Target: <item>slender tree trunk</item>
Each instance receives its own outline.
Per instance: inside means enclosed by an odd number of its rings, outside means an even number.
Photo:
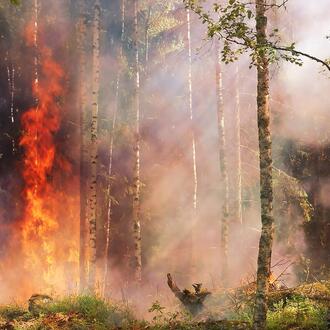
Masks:
[[[217,106],[218,128],[218,137],[220,174],[220,178],[221,180],[220,184],[222,188],[221,196],[223,199],[222,206],[221,229],[221,242],[220,246],[221,250],[221,279],[226,286],[228,275],[228,230],[229,208],[229,189],[228,184],[227,163],[225,149],[226,145],[225,136],[225,121],[224,114],[223,91],[222,77],[221,66],[221,54],[220,41],[217,44],[216,73],[216,84]]]
[[[145,29],[145,64],[147,65],[149,61],[149,34],[151,11],[151,5],[149,5],[148,8],[148,12]]]
[[[142,262],[141,239],[141,217],[140,184],[140,85],[139,62],[138,35],[138,0],[133,0],[134,10],[134,22],[133,41],[133,45],[135,56],[134,74],[135,78],[134,95],[135,128],[134,154],[135,160],[134,168],[133,187],[134,191],[133,196],[133,240],[134,244],[133,261],[134,280],[138,285],[142,279]]]
[[[261,217],[262,227],[259,248],[257,278],[257,286],[254,317],[254,329],[266,329],[267,301],[267,297],[271,267],[271,257],[274,227],[273,210],[273,191],[272,168],[271,136],[270,127],[269,90],[269,64],[265,53],[260,49],[257,68],[257,76],[258,80],[257,93],[258,122],[260,169],[260,186],[261,208]],[[256,0],[256,20],[257,44],[265,44],[267,40],[266,29],[267,31],[266,0]]]
[[[34,82],[35,94],[34,92],[35,98],[34,96],[35,110],[37,114],[39,110],[39,108],[38,89],[39,89],[39,56],[38,39],[39,13],[40,7],[39,9],[39,4],[38,0],[34,0],[34,41],[33,39],[34,45]],[[38,131],[36,131],[35,140],[37,143],[39,136]],[[38,190],[38,186],[36,184],[35,188],[35,192],[34,193],[36,194]],[[38,163],[38,160],[39,156],[37,153],[36,158],[36,163]]]
[[[105,295],[107,291],[109,268],[110,245],[111,235],[111,223],[112,207],[111,188],[112,180],[111,182],[112,171],[113,155],[114,145],[115,131],[117,120],[117,115],[119,107],[119,92],[120,88],[121,80],[123,57],[123,47],[125,32],[125,0],[121,0],[121,43],[119,48],[118,63],[118,69],[116,82],[115,103],[111,131],[110,135],[109,158],[108,176],[109,178],[107,190],[108,202],[107,214],[106,235],[105,260],[104,277],[104,282],[103,295]]]
[[[13,63],[8,64],[9,60],[9,56],[11,61],[12,61],[12,57],[7,53],[6,59],[7,63],[7,77],[9,90],[10,100],[10,121],[14,132],[15,120],[14,100],[15,90],[15,68]],[[16,145],[14,137],[12,135],[11,139],[12,145],[12,154],[15,154],[16,150]]]
[[[12,47],[11,43],[8,50],[6,53],[5,59],[7,68],[7,73],[8,87],[10,103],[10,121],[13,133],[15,130],[15,107],[14,109],[15,103],[14,104],[15,98],[15,67],[12,48]],[[14,6],[10,5],[9,8],[9,22],[10,26],[14,26],[14,21],[16,18],[13,8]],[[15,138],[13,134],[11,134],[12,152],[13,156],[16,152],[16,143]]]
[[[186,11],[187,27],[187,35],[188,57],[188,86],[189,114],[191,142],[192,180],[193,178],[192,204],[192,209],[191,228],[192,228],[191,235],[191,260],[192,274],[194,274],[196,265],[195,264],[194,241],[194,232],[197,219],[197,204],[198,182],[197,173],[196,150],[196,143],[194,125],[193,97],[192,82],[192,57],[191,34],[191,28],[190,11],[187,7]]]
[[[234,164],[233,168],[234,174],[234,201],[232,211],[233,209],[233,220],[237,223],[242,224],[242,184],[241,161],[241,139],[240,128],[241,130],[240,123],[240,105],[239,82],[239,69],[237,64],[236,68],[235,83],[235,103],[234,122],[235,142],[234,153],[235,151],[234,160]]]
[[[81,293],[86,289],[87,283],[87,268],[88,236],[88,226],[86,213],[87,189],[86,181],[87,177],[88,151],[88,132],[86,110],[86,86],[85,82],[86,76],[86,26],[84,14],[85,14],[85,9],[83,5],[83,1],[80,1],[81,6],[80,11],[80,16],[77,27],[79,59],[79,97],[80,119],[80,248],[79,259],[80,275],[79,288]]]
[[[94,4],[93,35],[93,72],[92,77],[93,81],[92,88],[92,114],[91,129],[90,152],[90,172],[89,195],[88,211],[89,233],[89,251],[89,290],[93,292],[95,288],[96,266],[96,249],[97,217],[97,169],[98,147],[98,101],[99,93],[100,59],[100,16],[101,12],[100,5],[100,1],[96,0]]]

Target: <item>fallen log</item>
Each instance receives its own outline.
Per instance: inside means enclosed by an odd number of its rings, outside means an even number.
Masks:
[[[202,311],[204,307],[203,303],[207,296],[208,296],[212,293],[208,291],[203,289],[202,288],[202,284],[200,283],[193,284],[194,292],[187,289],[180,290],[174,281],[170,273],[167,273],[167,282],[169,287],[176,297],[183,305],[192,315],[197,315]]]

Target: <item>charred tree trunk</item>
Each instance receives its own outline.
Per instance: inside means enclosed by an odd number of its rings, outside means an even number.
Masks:
[[[262,227],[259,248],[257,278],[257,285],[254,316],[254,329],[265,329],[266,325],[267,303],[267,295],[269,287],[269,281],[271,270],[271,260],[273,237],[274,227],[273,210],[273,190],[272,167],[272,154],[270,124],[269,93],[269,64],[265,51],[261,48],[258,55],[257,72],[258,85],[257,90],[258,131],[259,135],[260,179],[261,217]],[[256,0],[256,20],[257,44],[260,45],[267,43],[267,37],[266,32],[267,28],[266,5],[266,0]]]
[[[100,65],[100,16],[101,12],[99,0],[96,0],[94,6],[93,33],[93,72],[92,77],[93,81],[92,88],[92,115],[90,141],[90,181],[88,189],[89,189],[88,217],[89,229],[89,281],[88,286],[90,291],[94,292],[96,271],[96,249],[97,217],[97,169],[98,147],[98,107],[99,87]]]
[[[134,280],[137,285],[142,281],[142,266],[141,235],[141,219],[140,182],[140,84],[139,61],[138,34],[138,0],[133,0],[134,10],[134,20],[133,43],[134,52],[135,56],[134,71],[135,82],[133,99],[134,105],[135,120],[134,155],[135,164],[134,162],[133,187],[133,237],[134,248],[133,255],[133,264]]]
[[[225,137],[225,120],[224,115],[223,92],[222,78],[221,65],[221,55],[220,42],[218,42],[217,47],[216,70],[216,85],[217,107],[218,129],[218,137],[220,173],[220,177],[221,181],[220,184],[222,187],[222,192],[221,196],[223,199],[222,209],[221,226],[221,242],[220,246],[221,250],[221,279],[226,286],[228,274],[228,229],[229,207],[229,191],[228,182],[227,163],[225,149],[226,144]]]
[[[115,132],[117,120],[117,115],[119,107],[119,93],[121,82],[122,69],[123,57],[123,47],[125,31],[125,0],[121,0],[121,43],[119,48],[118,61],[119,62],[116,83],[115,101],[115,105],[113,115],[112,125],[110,135],[109,156],[108,179],[107,195],[108,199],[107,215],[106,234],[105,259],[104,277],[104,281],[103,295],[106,294],[108,281],[109,267],[110,246],[111,234],[111,227],[112,205],[112,199],[111,195],[112,191],[111,187],[112,181],[111,182],[112,170],[113,156],[114,144]]]

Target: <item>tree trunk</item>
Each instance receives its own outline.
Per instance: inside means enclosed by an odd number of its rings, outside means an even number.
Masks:
[[[240,106],[239,83],[239,70],[238,63],[236,67],[235,84],[235,93],[236,93],[235,97],[234,128],[235,135],[234,150],[235,153],[234,158],[234,164],[233,168],[234,174],[234,201],[232,209],[233,215],[233,220],[237,223],[242,224],[242,184],[241,161],[241,141],[240,128],[241,130],[240,123]]]
[[[227,163],[225,149],[226,144],[225,137],[225,120],[224,115],[223,92],[222,78],[221,65],[221,53],[220,42],[217,42],[216,74],[216,86],[217,106],[218,128],[218,135],[219,143],[218,141],[219,153],[220,177],[220,184],[222,188],[221,198],[223,198],[222,206],[221,229],[221,246],[220,244],[221,252],[221,279],[225,286],[227,281],[228,275],[228,229],[229,207],[229,191],[228,182]]]
[[[273,204],[272,156],[271,149],[270,116],[269,101],[269,65],[267,57],[264,51],[260,48],[257,66],[257,76],[258,80],[257,93],[258,126],[259,140],[260,176],[261,219],[262,227],[259,248],[257,278],[257,285],[254,316],[254,329],[265,329],[266,325],[267,303],[267,295],[269,287],[269,281],[271,266],[271,258],[274,226],[273,211],[272,213]],[[256,20],[257,44],[260,45],[267,43],[266,28],[267,30],[266,4],[266,0],[256,0]]]
[[[10,122],[14,133],[15,125],[15,113],[14,106],[15,86],[15,67],[13,63],[13,59],[11,54],[11,50],[8,50],[5,59],[6,63],[7,75],[8,87],[10,103]],[[15,139],[12,135],[11,139],[12,145],[12,154],[14,155],[16,151],[16,146]]]
[[[145,62],[146,68],[149,61],[149,30],[150,26],[151,10],[151,5],[149,5],[148,8],[148,12],[146,20],[145,31]]]
[[[118,63],[118,69],[116,82],[115,103],[110,138],[109,154],[108,181],[107,193],[108,201],[107,215],[106,236],[105,259],[104,277],[104,281],[103,295],[107,292],[107,288],[109,269],[109,264],[111,232],[111,221],[112,209],[111,186],[112,182],[111,179],[112,173],[113,153],[114,145],[115,131],[117,120],[117,115],[119,107],[119,92],[120,88],[121,80],[123,57],[123,48],[125,29],[125,0],[121,0],[121,43],[119,48]]]
[[[194,247],[194,231],[197,219],[197,204],[198,182],[197,173],[196,150],[196,143],[194,127],[194,120],[192,86],[192,57],[191,34],[190,11],[187,7],[186,11],[187,23],[187,35],[188,57],[188,84],[189,116],[190,126],[191,146],[192,178],[193,182],[192,201],[191,234],[191,257],[192,277],[196,269]]]
[[[138,34],[138,0],[133,0],[134,8],[134,22],[133,41],[133,45],[135,56],[134,74],[135,78],[134,95],[135,128],[134,155],[135,158],[133,184],[133,240],[134,244],[133,261],[134,280],[136,284],[140,283],[142,278],[141,237],[141,216],[140,193],[140,98],[140,87],[139,64]]]
[[[81,6],[80,11],[80,16],[78,22],[77,31],[79,58],[79,97],[80,119],[80,243],[79,264],[80,272],[79,289],[81,293],[86,289],[87,281],[87,256],[88,246],[87,242],[88,238],[88,228],[86,210],[87,193],[86,195],[87,187],[86,183],[87,175],[88,153],[88,131],[86,113],[86,87],[85,83],[86,75],[86,26],[84,14],[85,9],[83,5],[83,1],[80,1]]]
[[[99,54],[100,50],[100,16],[101,12],[99,0],[96,0],[94,6],[93,33],[93,69],[92,77],[93,81],[92,88],[92,114],[91,129],[90,152],[90,172],[89,195],[88,211],[89,233],[89,290],[93,292],[95,287],[96,263],[96,249],[97,215],[97,169],[98,147],[98,108],[99,86],[100,64],[100,58]]]

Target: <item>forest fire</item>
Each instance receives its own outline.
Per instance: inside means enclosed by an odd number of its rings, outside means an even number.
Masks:
[[[329,28],[328,4],[326,0],[301,4],[299,0],[258,1],[138,0],[57,0],[5,0],[0,3],[0,196],[0,329],[219,329],[325,329],[330,306],[330,140],[329,99],[330,43],[324,40]]]
[[[60,99],[63,95],[64,91],[61,84],[64,74],[59,64],[54,61],[51,50],[44,46],[39,46],[39,53],[38,58],[40,70],[36,66],[36,76],[33,82],[33,94],[36,105],[22,115],[21,122],[23,132],[19,144],[24,150],[22,174],[24,182],[24,214],[21,224],[21,240],[24,262],[24,267],[28,272],[42,274],[42,283],[38,283],[39,287],[48,287],[54,284],[54,279],[59,280],[60,277],[64,283],[63,271],[57,262],[61,259],[61,265],[65,262],[74,262],[73,242],[71,243],[66,257],[60,255],[62,250],[58,245],[65,246],[64,242],[60,243],[55,241],[60,239],[57,234],[58,230],[64,228],[62,210],[66,205],[65,221],[72,221],[72,211],[73,205],[68,205],[72,200],[61,191],[56,188],[55,171],[63,173],[70,173],[72,166],[58,153],[54,137],[60,128],[61,114]],[[30,45],[34,38],[31,34],[32,29],[28,28],[28,34],[27,39]]]

